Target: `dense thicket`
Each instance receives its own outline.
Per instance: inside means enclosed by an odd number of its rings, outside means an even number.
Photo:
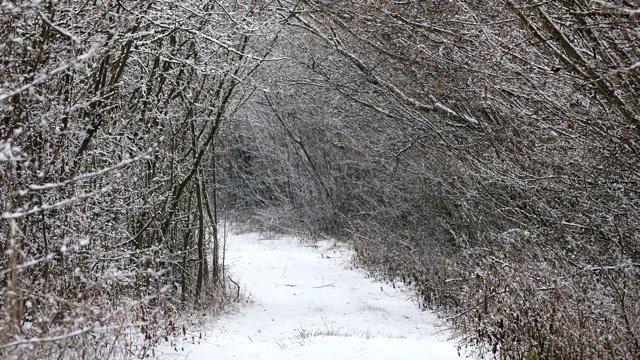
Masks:
[[[274,7],[259,1],[0,1],[0,202],[0,358],[98,358],[148,354],[148,344],[177,329],[175,309],[217,305],[222,302],[215,185],[216,144],[220,142],[221,129],[255,87],[249,78],[268,57],[280,18]]]
[[[277,51],[287,60],[262,69],[260,76],[270,81],[268,90],[257,95],[232,139],[228,140],[228,161],[222,179],[228,201],[253,213],[266,224],[306,230],[315,234],[348,237],[355,241],[359,261],[376,275],[413,284],[423,305],[442,309],[463,344],[476,346],[481,352],[514,359],[628,359],[640,357],[640,277],[639,268],[640,150],[639,11],[633,2],[579,1],[305,1],[291,19],[291,26]]]
[[[124,352],[144,357],[150,343],[175,329],[174,311],[220,303],[223,283],[216,223],[223,208],[260,221],[269,230],[289,229],[350,239],[355,243],[359,262],[377,276],[412,283],[421,305],[440,309],[463,344],[503,358],[614,359],[640,357],[640,166],[640,69],[638,5],[628,1],[439,0],[421,1],[53,1],[4,1],[0,2],[0,290],[0,357],[106,357]]]

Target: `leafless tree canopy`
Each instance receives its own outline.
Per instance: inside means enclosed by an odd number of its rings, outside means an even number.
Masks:
[[[0,2],[0,279],[0,356],[20,357],[26,350],[43,357],[103,354],[105,358],[121,351],[112,340],[143,336],[129,345],[141,357],[165,334],[176,331],[174,315],[196,306],[221,306],[224,302],[223,256],[216,225],[224,212],[272,231],[293,231],[348,240],[356,244],[357,263],[379,277],[413,285],[421,306],[439,310],[463,345],[491,359],[636,359],[640,354],[640,13],[638,1],[439,0],[419,1],[172,1],[4,1]]]
[[[280,64],[263,69],[264,77],[273,81],[269,92],[258,95],[232,145],[228,182],[237,201],[270,225],[307,230],[310,234],[349,238],[356,243],[359,263],[376,276],[413,283],[423,306],[440,310],[463,343],[490,357],[537,359],[636,358],[640,353],[638,246],[640,97],[638,4],[633,2],[577,1],[307,1],[290,21],[288,36],[278,48],[288,60],[285,74]],[[240,150],[247,161],[239,161]]]

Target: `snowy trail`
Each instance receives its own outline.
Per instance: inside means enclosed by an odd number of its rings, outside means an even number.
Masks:
[[[350,251],[329,241],[321,241],[315,246],[304,245],[294,238],[264,239],[260,234],[231,235],[228,240],[227,260],[233,276],[253,299],[253,303],[234,314],[224,316],[216,322],[199,343],[186,342],[179,344],[177,353],[167,348],[155,353],[163,359],[282,359],[432,359],[437,360],[460,359],[454,344],[446,340],[448,334],[435,327],[436,318],[432,313],[420,311],[409,299],[410,294],[365,277],[361,271],[349,269]]]

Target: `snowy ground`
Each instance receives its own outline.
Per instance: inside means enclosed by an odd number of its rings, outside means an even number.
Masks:
[[[197,332],[188,335],[189,340],[180,342],[175,348],[166,346],[155,351],[160,359],[275,359],[279,360],[296,359],[312,360],[317,359],[460,359],[454,344],[447,340],[448,334],[435,326],[436,318],[432,313],[421,311],[411,302],[409,293],[372,280],[359,271],[350,269],[349,262],[352,253],[342,246],[336,246],[332,241],[322,241],[313,246],[302,244],[296,239],[287,237],[267,239],[256,233],[230,236],[228,240],[227,261],[235,280],[239,280],[252,300],[251,304],[240,309],[238,313],[224,316],[209,327],[201,341]],[[190,341],[193,334],[195,341]]]

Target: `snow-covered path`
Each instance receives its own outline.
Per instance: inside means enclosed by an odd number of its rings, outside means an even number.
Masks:
[[[361,271],[349,269],[350,251],[329,241],[322,241],[313,246],[302,244],[294,238],[287,237],[267,239],[256,233],[229,236],[226,260],[234,277],[253,299],[253,303],[243,308],[236,314],[226,315],[217,321],[198,344],[187,342],[178,345],[178,353],[165,348],[155,354],[166,359],[303,359],[307,360],[320,359],[460,359],[454,344],[447,341],[447,334],[434,326],[436,319],[432,313],[420,311],[409,299],[410,294],[367,278]]]

